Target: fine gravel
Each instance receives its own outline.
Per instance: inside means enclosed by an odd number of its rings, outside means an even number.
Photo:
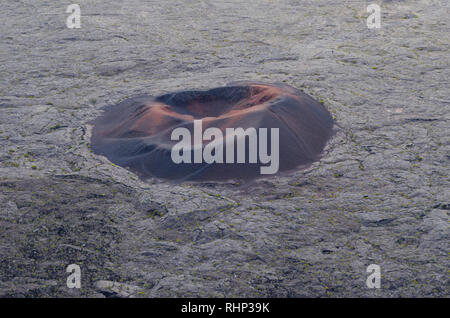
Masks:
[[[367,28],[367,1],[295,0],[189,0],[153,1],[149,0],[109,1],[76,0],[81,8],[81,29],[67,29],[67,3],[47,0],[2,1],[1,5],[0,58],[0,297],[426,297],[448,297],[450,181],[449,1],[377,1],[381,8],[381,29]],[[322,158],[307,169],[245,183],[240,181],[174,184],[159,180],[141,181],[137,176],[90,151],[91,122],[102,113],[102,108],[141,94],[158,95],[172,91],[218,87],[237,80],[287,83],[304,91],[325,105],[336,121],[337,132],[327,146]],[[81,267],[81,289],[66,287],[66,267],[72,263]],[[367,288],[367,266],[374,263],[381,267],[381,288]]]

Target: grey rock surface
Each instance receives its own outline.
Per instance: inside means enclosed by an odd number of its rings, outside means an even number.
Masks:
[[[58,1],[22,1],[2,2],[0,42],[0,297],[233,297],[448,297],[450,180],[449,77],[449,7],[447,1],[382,1],[381,29],[369,30],[366,25],[366,1],[297,0],[263,1],[214,0],[192,1],[81,1],[82,29],[66,28],[66,7]],[[102,113],[102,107],[139,94],[156,95],[180,89],[207,89],[238,80],[285,82],[323,102],[338,122],[338,132],[328,145],[321,161],[304,170],[243,184],[239,180],[223,183],[171,184],[154,180],[144,182],[128,171],[90,152],[90,121]],[[68,289],[66,284],[68,264],[79,264],[82,276],[82,289]],[[368,264],[379,264],[382,274],[381,289],[368,289],[366,283]]]

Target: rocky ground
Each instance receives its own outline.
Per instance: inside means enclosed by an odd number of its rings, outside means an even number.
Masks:
[[[177,296],[208,297],[448,297],[450,181],[449,76],[449,7],[447,1],[379,1],[381,8],[381,30],[367,29],[366,1],[297,0],[109,1],[78,0],[82,15],[81,29],[66,28],[67,4],[46,0],[37,1],[26,0],[2,2],[0,45],[0,297],[173,297]],[[139,94],[156,95],[176,90],[212,88],[237,80],[284,82],[299,88],[324,103],[338,122],[338,132],[328,145],[323,158],[308,169],[244,184],[238,181],[223,183],[181,184],[140,180],[128,171],[90,152],[90,121],[102,113],[102,107]],[[81,266],[82,289],[68,289],[66,268],[70,263]],[[379,264],[382,274],[381,289],[368,289],[366,283],[368,264]]]

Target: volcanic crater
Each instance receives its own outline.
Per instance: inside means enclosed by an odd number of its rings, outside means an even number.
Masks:
[[[155,177],[164,179],[188,181],[207,181],[235,179],[250,179],[260,177],[260,167],[265,165],[261,161],[253,162],[235,160],[231,163],[219,162],[192,162],[175,163],[171,157],[171,152],[177,141],[170,138],[174,129],[182,127],[188,129],[193,136],[196,132],[194,123],[201,120],[203,130],[216,127],[225,135],[228,128],[259,129],[268,129],[267,137],[270,141],[273,129],[278,129],[279,172],[306,166],[319,159],[327,142],[334,133],[332,116],[323,105],[299,90],[286,84],[271,84],[255,82],[235,82],[222,87],[205,90],[192,90],[175,92],[155,97],[144,95],[128,99],[116,105],[106,107],[105,112],[93,122],[91,146],[95,153],[106,156],[113,163],[128,168],[144,179]],[[245,158],[250,158],[249,136],[245,136]],[[225,146],[230,140],[215,136],[214,142],[220,142]],[[238,141],[233,141],[232,147],[236,157]],[[204,149],[209,142],[202,139],[200,147]],[[274,145],[269,143],[268,152],[274,152]],[[194,144],[187,150],[194,153]]]

